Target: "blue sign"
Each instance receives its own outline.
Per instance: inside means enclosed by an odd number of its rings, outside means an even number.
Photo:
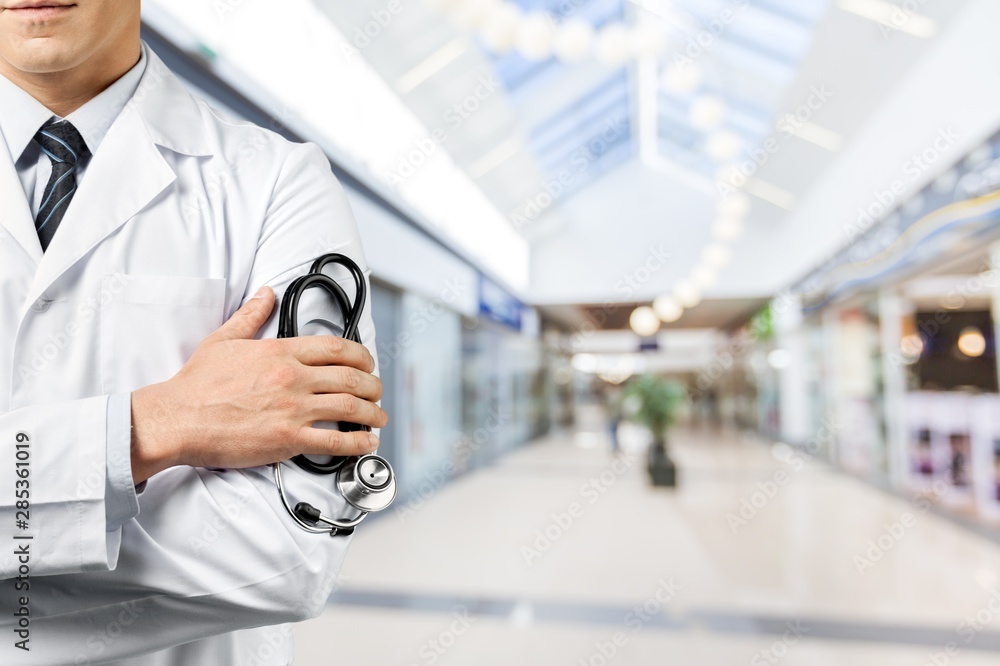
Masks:
[[[520,301],[497,284],[480,274],[479,289],[479,306],[478,310],[480,315],[518,331],[522,330],[522,316],[525,305]]]
[[[638,348],[640,352],[652,352],[659,351],[658,337],[648,337],[640,339],[639,347]]]

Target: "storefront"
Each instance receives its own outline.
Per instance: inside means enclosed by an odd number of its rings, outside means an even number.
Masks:
[[[1000,304],[1000,134],[894,210],[889,211],[849,245],[771,304],[775,325],[773,338],[757,340],[746,355],[757,394],[758,431],[809,449],[850,472],[905,493],[925,494],[944,507],[972,518],[1000,524],[1000,398],[998,394],[997,323]],[[773,388],[779,392],[775,427]]]

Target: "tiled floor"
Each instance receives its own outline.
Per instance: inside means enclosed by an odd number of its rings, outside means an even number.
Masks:
[[[682,479],[676,491],[651,488],[638,455],[628,465],[614,464],[599,424],[592,419],[587,430],[537,443],[444,487],[411,514],[401,502],[395,512],[359,529],[344,568],[345,584],[324,616],[296,628],[297,666],[354,665],[536,665],[789,664],[871,666],[943,664],[1000,664],[1000,546],[898,498],[766,443],[695,431],[677,431],[672,442]],[[744,499],[744,523],[736,522]]]

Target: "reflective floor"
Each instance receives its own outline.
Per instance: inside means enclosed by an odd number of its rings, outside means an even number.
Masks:
[[[297,627],[297,665],[578,665],[717,664],[982,665],[1000,662],[1000,545],[928,511],[925,503],[891,495],[769,442],[700,430],[677,430],[671,443],[681,476],[677,491],[651,488],[643,468],[640,433],[623,428],[624,458],[613,457],[598,414],[587,413],[579,432],[541,441],[446,486],[419,506],[406,506],[358,531],[344,568],[344,583],[324,616]]]

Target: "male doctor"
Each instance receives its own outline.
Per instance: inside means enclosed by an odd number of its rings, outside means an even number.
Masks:
[[[256,126],[226,118],[192,96],[140,40],[140,0],[0,0],[0,580],[0,664],[286,665],[292,654],[288,623],[317,615],[334,585],[350,538],[309,534],[296,526],[282,506],[267,464],[297,455],[351,455],[374,451],[378,439],[368,432],[343,433],[314,424],[342,421],[384,427],[369,306],[359,328],[365,347],[328,335],[276,340],[275,297],[321,253],[336,251],[352,256],[368,275],[356,226],[343,192],[317,146],[293,144]],[[289,492],[335,516],[354,516],[333,486],[333,479],[286,466]],[[303,303],[304,317],[332,320],[340,316],[321,296]],[[354,284],[346,273],[335,276],[350,294]]]

